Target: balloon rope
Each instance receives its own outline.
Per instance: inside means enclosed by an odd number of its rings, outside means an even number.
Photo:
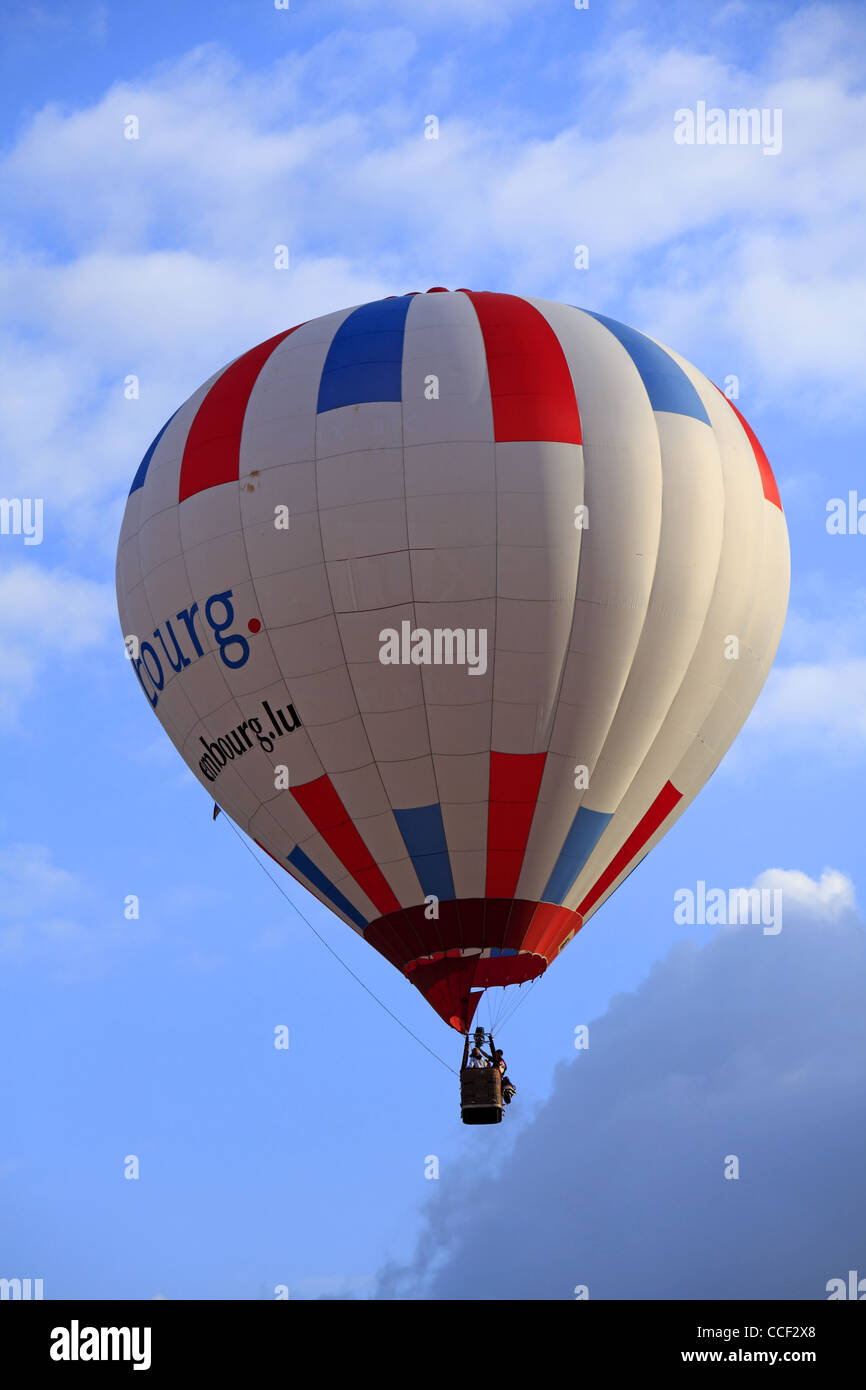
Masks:
[[[529,982],[527,990],[524,992],[521,990],[518,997],[508,1009],[507,1007],[498,1026],[498,1031],[501,1033],[506,1025],[509,1024],[522,1004],[531,993],[541,976],[537,976]]]
[[[230,817],[224,818],[250,855],[298,915],[328,951],[397,1024],[442,1065],[454,1075],[459,1073],[436,1053],[391,1011],[338,954],[328,942],[316,929],[305,915],[246,842]]]

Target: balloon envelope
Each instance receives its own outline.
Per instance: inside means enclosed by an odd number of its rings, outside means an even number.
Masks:
[[[609,318],[559,303],[462,289],[394,297],[327,315],[272,337],[219,371],[183,404],[155,438],[134,476],[118,545],[117,588],[122,628],[143,693],[185,761],[222,809],[299,882],[407,975],[447,1023],[466,1028],[484,987],[522,983],[539,975],[682,813],[726,753],[766,678],[782,630],[790,581],[787,533],[775,480],[759,442],[733,404],[690,364],[652,339]]]

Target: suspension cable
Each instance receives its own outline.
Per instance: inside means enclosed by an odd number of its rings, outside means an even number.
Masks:
[[[281,884],[257,856],[242,835],[230,817],[226,815],[225,819],[243,846],[305,924],[330,953],[370,996],[395,1022],[444,1067],[455,1076],[460,1074],[435,1052],[406,1025],[391,1010],[364,982],[340,956],[337,952],[313,925],[303,912],[286,892]]]

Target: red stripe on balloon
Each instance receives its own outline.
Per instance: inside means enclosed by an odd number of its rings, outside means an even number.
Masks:
[[[492,752],[490,762],[486,879],[485,894],[487,898],[510,898],[514,896],[523,861],[546,759],[546,753],[529,755]]]
[[[239,454],[242,428],[249,397],[262,368],[275,348],[302,325],[298,325],[260,344],[238,358],[223,372],[205,396],[193,420],[187,439],[180,469],[179,502],[213,486],[239,479]]]
[[[583,926],[580,914],[558,906],[550,921],[547,930],[540,938],[536,950],[550,962],[554,959],[564,945]]]
[[[759,469],[764,497],[783,511],[777,483],[766,455],[752,428],[730,398],[720,391],[723,397],[728,403],[740,422],[749,440]]]
[[[589,910],[614,882],[644,846],[681,799],[682,794],[668,781],[656,798],[651,806],[583,900],[576,910],[584,918]]]
[[[292,794],[322,837],[365,893],[383,915],[400,910],[400,904],[359,833],[326,773],[311,782],[292,788]]]
[[[541,313],[525,300],[516,296],[491,292],[466,292],[477,314],[484,342],[493,410],[495,442],[544,441],[580,444],[582,440],[580,420],[573,382],[566,358],[555,332]]]

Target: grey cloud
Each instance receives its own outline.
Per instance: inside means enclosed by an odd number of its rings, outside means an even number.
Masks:
[[[551,1097],[519,1134],[499,1167],[488,1144],[473,1176],[443,1174],[426,1213],[413,1262],[380,1271],[378,1298],[571,1299],[576,1285],[587,1284],[592,1299],[823,1299],[827,1280],[855,1268],[866,1275],[866,1009],[866,935],[856,914],[837,900],[822,908],[820,887],[802,875],[773,872],[787,885],[784,930],[774,939],[751,927],[724,930],[706,945],[680,943],[632,995],[615,997],[607,1013],[591,1026],[590,1049],[557,1068]],[[723,1179],[725,1155],[739,1156],[740,1179]],[[798,901],[797,883],[811,888]]]

